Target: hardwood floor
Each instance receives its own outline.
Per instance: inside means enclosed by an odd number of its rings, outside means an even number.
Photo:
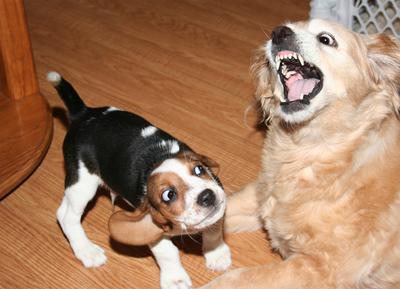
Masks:
[[[261,44],[274,27],[284,21],[306,19],[308,15],[308,1],[288,0],[275,1],[249,0],[114,0],[34,0],[25,3],[32,44],[41,91],[53,108],[54,122],[53,140],[47,156],[31,177],[0,203],[0,288],[159,288],[159,270],[147,247],[125,247],[110,241],[106,222],[112,211],[108,195],[103,192],[93,201],[83,223],[89,238],[104,248],[108,257],[107,265],[94,269],[87,269],[75,258],[56,221],[55,214],[63,194],[64,169],[61,148],[67,125],[62,103],[45,79],[47,70],[57,70],[76,87],[89,106],[111,105],[135,112],[189,144],[197,151],[208,155],[220,163],[220,176],[228,192],[232,192],[256,178],[260,163],[260,155],[263,133],[252,128],[254,117],[245,118],[244,113],[252,100],[252,87],[248,69],[252,50]],[[262,231],[225,236],[233,254],[233,268],[263,264],[279,257],[270,253],[266,236]],[[195,288],[220,274],[206,270],[198,239],[185,238],[175,240],[181,248],[182,263],[192,279]]]

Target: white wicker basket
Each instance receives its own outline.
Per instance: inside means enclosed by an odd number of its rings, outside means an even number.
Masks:
[[[400,0],[312,0],[311,5],[310,18],[323,18],[337,21],[354,31],[365,34],[382,33],[391,33],[400,39]]]

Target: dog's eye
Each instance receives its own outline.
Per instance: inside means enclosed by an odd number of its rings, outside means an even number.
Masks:
[[[193,170],[193,174],[199,177],[200,176],[204,174],[205,170],[203,166],[199,165],[195,166]]]
[[[172,188],[168,188],[162,192],[162,200],[166,203],[170,203],[176,200],[177,198],[177,192]]]
[[[337,43],[334,37],[330,34],[326,32],[322,32],[324,33],[320,33],[317,37],[319,42],[320,42],[325,45],[333,47],[337,47]]]

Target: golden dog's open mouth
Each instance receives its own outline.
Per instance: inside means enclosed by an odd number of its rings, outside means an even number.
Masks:
[[[287,113],[291,112],[300,111],[310,104],[310,100],[316,96],[321,90],[323,86],[323,75],[319,68],[310,63],[304,61],[303,57],[298,53],[288,50],[284,50],[277,53],[275,59],[278,74],[284,89],[284,100],[281,101],[282,110]]]

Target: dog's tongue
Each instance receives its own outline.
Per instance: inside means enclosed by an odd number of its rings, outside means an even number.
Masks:
[[[286,86],[288,89],[288,100],[290,101],[294,101],[299,100],[301,99],[301,95],[307,95],[312,92],[314,88],[320,80],[313,78],[308,79],[304,79],[300,73],[297,73],[293,75],[290,78],[285,81]]]

